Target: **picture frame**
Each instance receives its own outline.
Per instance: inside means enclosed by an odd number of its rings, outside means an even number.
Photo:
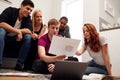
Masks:
[[[4,2],[8,4],[12,4],[12,2],[8,0],[0,0],[0,1]]]
[[[105,10],[110,16],[114,17],[114,9],[112,5],[105,0]]]
[[[116,26],[112,25],[104,19],[101,17],[99,17],[99,30],[100,32],[105,31],[113,30],[118,29],[120,29],[120,26]]]

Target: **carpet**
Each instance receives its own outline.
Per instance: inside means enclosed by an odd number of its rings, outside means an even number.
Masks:
[[[52,75],[46,75],[33,73],[32,71],[25,71],[27,72],[18,71],[11,69],[0,69],[0,80],[50,80],[51,76]]]

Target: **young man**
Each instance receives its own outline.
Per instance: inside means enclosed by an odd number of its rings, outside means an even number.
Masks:
[[[33,66],[33,70],[38,73],[45,74],[51,73],[53,71],[54,67],[54,62],[56,62],[58,60],[62,60],[67,56],[63,55],[60,55],[58,56],[48,53],[51,42],[53,35],[58,35],[59,27],[59,22],[55,19],[51,19],[50,21],[49,19],[48,26],[48,33],[47,33],[41,37],[39,38],[38,43],[38,59],[34,62]]]
[[[13,41],[14,40],[16,42],[20,42],[22,43],[21,46],[19,53],[18,59],[16,65],[14,69],[17,70],[21,70],[19,71],[23,70],[23,66],[24,62],[29,50],[31,43],[31,39],[32,39],[31,35],[32,31],[32,25],[31,21],[30,14],[34,7],[34,5],[32,1],[30,0],[25,0],[21,3],[21,7],[19,9],[11,7],[6,8],[1,14],[0,17],[0,67],[2,64],[2,60],[3,52],[5,44],[6,41],[9,40]],[[12,45],[11,46],[12,48]]]
[[[70,29],[68,25],[67,26],[68,20],[68,18],[64,16],[60,18],[59,23],[60,21],[60,26],[58,34],[62,35],[62,36],[67,38],[71,38],[70,32],[69,28]]]

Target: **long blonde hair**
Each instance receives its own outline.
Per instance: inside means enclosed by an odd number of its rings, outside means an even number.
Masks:
[[[43,13],[42,12],[40,9],[36,9],[36,11],[35,9],[32,15],[32,23],[33,31],[34,33],[35,21],[35,16],[37,12]],[[43,27],[43,23],[42,21],[41,27]]]

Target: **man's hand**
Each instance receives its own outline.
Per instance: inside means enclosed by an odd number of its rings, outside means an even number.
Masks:
[[[66,57],[66,55],[58,55],[60,56],[56,56],[56,60],[64,60]]]
[[[27,28],[22,28],[24,29],[20,29],[23,34],[32,34],[32,32]]]
[[[21,41],[23,36],[22,35],[21,29],[20,31],[18,28],[18,33],[16,41]]]
[[[54,70],[55,65],[53,64],[49,64],[48,67],[49,72],[51,72],[51,74]]]

